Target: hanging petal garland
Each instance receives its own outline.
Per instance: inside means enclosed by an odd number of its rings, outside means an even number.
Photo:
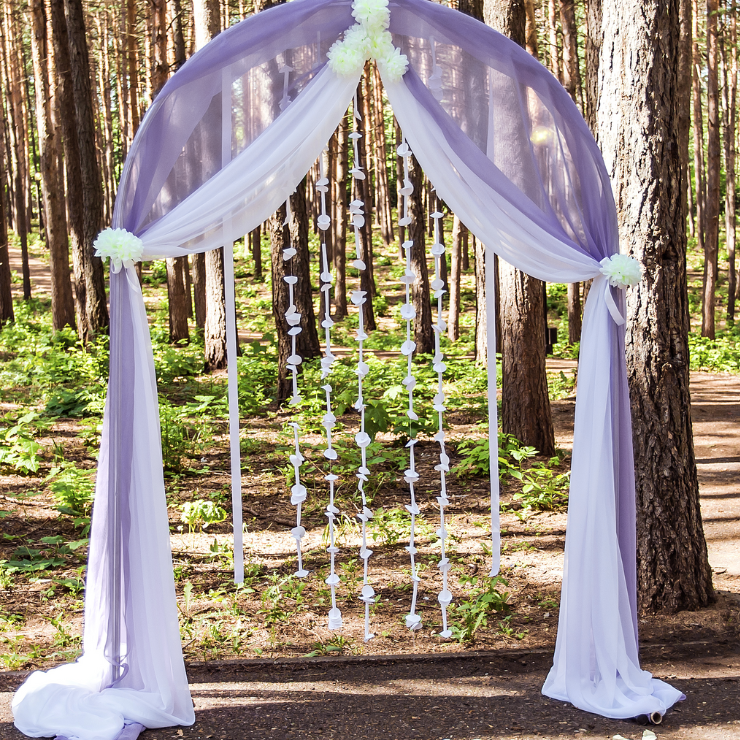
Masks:
[[[402,383],[408,390],[409,405],[406,413],[409,420],[409,441],[406,445],[409,449],[409,468],[405,471],[404,480],[409,484],[411,503],[405,507],[411,515],[410,542],[406,548],[409,553],[411,562],[412,600],[409,614],[406,617],[406,626],[414,631],[421,628],[421,617],[415,613],[419,579],[416,568],[415,527],[416,516],[420,513],[415,497],[414,485],[420,477],[415,469],[414,447],[417,442],[413,422],[418,420],[418,415],[414,412],[413,396],[416,380],[412,372],[412,358],[417,345],[411,338],[412,324],[415,317],[415,309],[411,301],[411,286],[415,280],[416,276],[412,269],[410,251],[413,246],[413,240],[407,240],[402,245],[405,253],[406,267],[401,280],[405,287],[405,302],[401,308],[401,316],[406,322],[406,339],[401,347],[401,353],[407,357],[407,374]],[[413,186],[409,177],[409,160],[412,153],[404,138],[397,151],[398,155],[403,158],[404,170],[404,180],[400,193],[403,198],[403,215],[399,220],[399,226],[408,227],[412,220],[409,214],[409,197],[413,192]]]
[[[390,22],[390,13],[387,0],[354,0],[352,14],[357,23],[345,31],[343,39],[335,42],[327,54],[330,68],[337,74],[344,76],[359,75],[362,71],[366,60],[374,59],[383,75],[391,81],[399,81],[408,68],[408,58],[393,45],[392,35],[388,30]]]
[[[440,337],[447,327],[442,315],[442,298],[446,292],[441,276],[440,263],[445,254],[445,247],[440,238],[440,220],[443,216],[442,212],[436,211],[430,215],[434,220],[434,243],[431,250],[435,263],[435,279],[431,282],[431,287],[437,300],[437,321],[433,326],[435,342],[435,351],[433,368],[437,372],[438,384],[437,394],[433,397],[433,409],[438,413],[438,430],[434,438],[440,446],[439,464],[434,467],[440,473],[440,494],[437,498],[440,511],[440,526],[437,533],[441,543],[441,554],[439,567],[443,580],[443,586],[438,596],[442,612],[443,630],[439,633],[442,638],[449,638],[452,634],[447,625],[447,608],[453,598],[448,586],[448,575],[451,565],[445,549],[447,534],[445,523],[445,507],[449,505],[446,486],[446,474],[449,470],[449,459],[445,447],[445,434],[443,428],[443,416],[445,399],[443,377],[446,367],[440,344]]]
[[[119,228],[105,228],[97,237],[93,244],[96,257],[100,257],[104,261],[110,257],[111,263],[111,270],[115,273],[119,273],[122,267],[133,267],[135,263],[140,262],[143,256],[143,241],[129,231]]]
[[[327,382],[322,388],[326,395],[326,412],[321,420],[326,432],[327,446],[323,454],[329,462],[329,472],[325,477],[329,484],[329,501],[324,515],[328,518],[329,534],[330,573],[325,581],[331,590],[331,608],[328,615],[328,628],[332,630],[342,629],[342,616],[336,602],[336,589],[339,579],[335,571],[335,558],[339,551],[335,543],[334,521],[339,510],[334,503],[336,475],[332,473],[331,463],[338,458],[332,446],[332,431],[337,421],[332,409],[332,385]],[[336,358],[331,350],[331,329],[334,323],[330,316],[332,276],[329,267],[325,234],[331,223],[331,219],[326,212],[326,195],[328,191],[329,181],[325,174],[325,149],[319,159],[320,176],[315,189],[320,193],[321,211],[317,221],[321,234],[321,250],[322,270],[320,274],[321,290],[324,297],[324,317],[321,324],[325,331],[325,351],[321,361],[321,378],[325,381],[330,374],[332,366]]]
[[[356,336],[358,343],[358,363],[355,371],[358,377],[358,396],[354,406],[360,415],[360,428],[355,437],[355,441],[361,453],[361,463],[356,476],[358,480],[358,490],[361,496],[362,511],[357,515],[361,522],[362,544],[359,556],[363,559],[363,585],[360,596],[365,605],[365,641],[371,640],[374,636],[370,631],[370,605],[374,603],[375,593],[369,582],[368,573],[368,561],[373,552],[367,548],[367,522],[373,515],[367,504],[365,488],[370,472],[367,466],[367,449],[372,440],[365,430],[365,406],[363,392],[363,380],[369,372],[369,367],[364,360],[364,342],[368,337],[365,331],[363,306],[368,299],[366,291],[356,290],[352,292],[351,301],[358,309],[358,330]],[[363,272],[367,267],[362,259],[360,231],[365,224],[364,203],[359,199],[353,199],[350,205],[350,215],[355,238],[356,257],[352,265]],[[358,130],[357,122],[361,119],[357,106],[356,95],[353,101],[353,130],[350,136],[353,143],[354,166],[351,171],[354,179],[360,181],[365,180],[365,175],[360,164],[358,145],[361,135]]]

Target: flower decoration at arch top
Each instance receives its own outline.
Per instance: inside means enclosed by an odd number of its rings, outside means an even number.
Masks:
[[[142,260],[143,252],[143,241],[132,233],[124,229],[118,228],[105,228],[98,236],[94,242],[95,256],[100,258],[104,261],[110,257],[111,263],[111,270],[115,273],[119,273],[122,267],[131,267]]]
[[[382,74],[391,81],[399,81],[408,67],[408,58],[393,45],[392,36],[388,29],[390,22],[390,13],[387,0],[354,0],[352,14],[357,23],[345,31],[343,39],[335,42],[328,52],[329,66],[336,74],[344,76],[361,74],[366,60],[375,59]]]

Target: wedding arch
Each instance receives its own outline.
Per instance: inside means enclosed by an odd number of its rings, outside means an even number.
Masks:
[[[639,667],[636,608],[635,486],[624,343],[624,288],[640,279],[639,265],[619,252],[617,220],[609,179],[599,151],[575,104],[554,77],[521,47],[469,16],[425,0],[297,0],[257,14],[222,33],[194,56],[165,85],[142,122],[124,168],[111,228],[96,241],[99,255],[110,259],[110,376],[98,470],[86,587],[83,654],[77,662],[31,675],[13,698],[14,723],[27,735],[102,740],[136,737],[142,729],[195,722],[181,650],[164,490],[156,382],[145,305],[133,265],[138,260],[181,256],[224,247],[233,497],[235,579],[243,579],[241,499],[234,313],[233,242],[265,221],[287,199],[316,160],[351,103],[366,59],[375,59],[388,97],[405,138],[398,152],[407,164],[412,151],[441,197],[485,246],[487,263],[495,253],[532,276],[555,283],[595,280],[584,309],[562,597],[554,664],[543,688],[545,694],[607,717],[622,718],[665,711],[683,696]],[[442,639],[447,636],[446,609],[453,597],[447,586],[444,511],[449,502],[445,481],[448,465],[442,421],[444,359],[439,348],[443,283],[438,278],[431,284],[437,300],[435,368],[440,386],[432,404],[439,415],[440,533]],[[327,517],[331,528],[335,514],[332,433],[330,271],[324,246],[321,282],[326,350],[321,364],[326,394]],[[409,419],[415,419],[411,287],[415,277],[408,257],[414,243],[404,245],[407,337],[400,351],[408,358]],[[300,509],[307,492],[300,481],[300,429],[294,425],[292,502],[296,507],[297,576],[303,577]],[[417,629],[413,523],[417,513],[413,438],[405,477],[410,492],[412,595],[407,627]],[[496,445],[491,444],[491,576],[499,569],[498,479]],[[362,387],[364,326],[358,329],[358,398],[361,426],[355,440],[364,455],[357,475],[360,494],[368,475]],[[287,275],[290,306],[285,318],[293,339],[300,332],[302,318],[293,305],[293,285],[308,275]],[[489,439],[497,440],[494,349],[489,364]],[[369,605],[374,597],[363,536],[364,580],[360,597]],[[297,403],[299,358],[294,343],[288,366]],[[317,186],[323,204],[318,228],[325,231],[327,181],[322,170]],[[349,211],[355,231],[363,225],[363,203],[353,200]],[[399,223],[409,225],[407,199],[413,187],[405,178]],[[333,599],[327,627],[341,629],[342,616]],[[487,274],[487,313],[493,314],[494,287],[491,268]],[[329,549],[331,590],[337,582],[333,537]],[[431,249],[437,268],[445,250],[437,237]],[[352,301],[360,307],[367,296],[355,290]],[[366,608],[365,638],[373,638]],[[296,251],[288,247],[282,256],[289,262]],[[371,511],[362,507],[363,530]],[[359,250],[354,265],[365,270]]]

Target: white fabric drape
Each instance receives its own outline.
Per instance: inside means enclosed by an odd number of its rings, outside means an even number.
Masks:
[[[287,109],[257,139],[207,182],[144,232],[141,236],[144,246],[144,259],[176,257],[217,248],[244,235],[265,221],[290,194],[308,171],[331,136],[346,110],[360,77],[337,77],[326,66]],[[225,223],[230,227],[230,233],[224,233]]]
[[[384,80],[386,92],[398,121],[420,163],[438,193],[477,238],[487,245],[487,264],[492,264],[492,251],[521,270],[545,281],[570,283],[595,278],[588,298],[582,333],[572,465],[566,555],[555,663],[542,692],[607,717],[624,718],[665,710],[682,697],[681,693],[639,668],[636,638],[617,537],[616,490],[611,418],[608,407],[611,392],[610,323],[614,320],[605,301],[606,279],[600,272],[600,264],[588,255],[572,249],[522,215],[476,175],[457,157],[437,124],[404,83]],[[489,406],[495,405],[495,385],[489,385]],[[494,316],[488,316],[488,326],[494,325]]]

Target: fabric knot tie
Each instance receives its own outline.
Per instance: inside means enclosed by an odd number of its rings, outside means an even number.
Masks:
[[[122,267],[133,267],[135,263],[142,261],[143,251],[143,241],[132,233],[124,229],[118,228],[105,228],[98,236],[94,242],[95,256],[100,258],[104,261],[110,257],[111,263],[111,269],[113,273],[119,273]]]
[[[392,36],[388,30],[390,21],[390,13],[387,0],[354,0],[352,14],[357,23],[346,31],[343,39],[335,42],[327,53],[330,68],[338,75],[345,76],[361,74],[366,60],[375,59],[382,74],[391,81],[395,82],[401,79],[408,66],[408,58],[393,45]]]

